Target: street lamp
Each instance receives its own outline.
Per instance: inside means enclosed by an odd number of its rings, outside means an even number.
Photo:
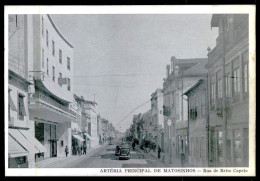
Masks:
[[[172,143],[170,133],[171,131],[170,130],[172,123],[170,119],[168,119],[167,124],[169,128],[169,134],[168,132],[169,136],[169,144],[168,142],[169,146],[170,158],[170,163],[172,163],[172,158],[171,160],[172,154],[172,148],[171,150],[172,146]]]

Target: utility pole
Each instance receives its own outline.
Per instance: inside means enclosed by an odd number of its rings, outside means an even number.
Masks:
[[[224,165],[222,166],[226,167],[227,165],[227,125],[226,108],[226,93],[225,76],[225,42],[226,44],[225,39],[226,30],[225,25],[225,18],[227,18],[225,15],[222,19],[222,28],[223,36],[222,34],[223,40],[223,48],[222,57],[223,61],[222,64],[223,68],[222,81],[222,106],[223,130],[223,139],[222,137],[223,143],[223,155]]]

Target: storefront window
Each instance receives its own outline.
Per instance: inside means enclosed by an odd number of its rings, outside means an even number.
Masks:
[[[234,166],[240,166],[242,161],[242,150],[241,135],[241,131],[240,129],[237,129],[233,130],[234,139],[233,143],[234,157]]]
[[[218,135],[217,148],[217,156],[218,162],[223,162],[223,144],[222,135],[222,131],[218,131]]]

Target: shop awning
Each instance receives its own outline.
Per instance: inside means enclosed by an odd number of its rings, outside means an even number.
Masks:
[[[14,157],[26,156],[28,155],[28,151],[27,151],[16,141],[15,140],[12,136],[8,135],[8,153],[9,157],[15,158]]]
[[[17,111],[17,110],[13,101],[9,92],[9,103],[11,110],[16,111]]]
[[[91,136],[89,134],[85,133],[84,134],[88,137],[86,138],[91,139]]]
[[[19,130],[22,135],[23,133],[23,136],[27,138],[27,140],[39,150],[41,151],[39,152],[47,152],[47,150],[34,136],[27,130]]]
[[[80,141],[86,141],[80,136],[78,135],[74,135],[72,136]]]
[[[29,141],[24,135],[20,133],[18,129],[8,129],[9,134],[21,145],[27,150],[27,151],[32,152],[35,154],[36,153],[40,153],[41,151],[31,143]]]

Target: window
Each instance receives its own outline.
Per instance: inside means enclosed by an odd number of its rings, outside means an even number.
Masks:
[[[55,55],[55,43],[52,39],[52,53],[54,57]]]
[[[44,38],[44,20],[42,15],[42,35]]]
[[[19,120],[24,120],[24,116],[26,116],[26,114],[24,102],[24,98],[25,96],[21,94],[18,94],[18,116]]]
[[[249,55],[247,50],[244,54],[243,52],[242,58],[243,66],[243,91],[244,93],[248,93],[248,65]]]
[[[67,69],[70,70],[70,59],[71,58],[67,57]]]
[[[211,107],[214,107],[215,103],[215,90],[216,92],[215,87],[215,83],[214,76],[212,76],[211,79],[211,87],[210,88],[211,92],[210,96],[211,94],[210,99],[211,97],[211,101],[210,104],[211,102]]]
[[[232,71],[233,87],[233,94],[234,96],[238,96],[238,95],[240,91],[240,73],[239,64],[239,60],[238,58],[236,59],[232,62]]]
[[[47,57],[47,75],[49,75],[49,61]]]
[[[44,49],[42,49],[42,68],[44,68]]]
[[[63,51],[59,50],[59,63],[63,64],[62,63],[62,52]]]
[[[217,74],[217,98],[220,99],[222,98],[222,78],[221,80],[222,75],[221,77],[222,72],[220,71],[218,71]]]
[[[62,73],[59,73],[59,78],[62,78]],[[61,87],[63,85],[58,81],[58,83]]]
[[[55,67],[53,65],[52,68],[53,78],[52,78],[54,82],[55,80]]]
[[[70,79],[68,77],[67,81],[68,79],[68,85],[67,89],[70,90],[71,89],[70,84]]]
[[[223,144],[222,139],[222,131],[218,131],[218,133],[217,131],[218,135],[217,139],[218,137],[217,142],[217,157],[218,161],[222,162],[220,161],[222,161],[223,153],[223,146],[222,142]]]
[[[46,45],[48,48],[49,42],[48,39],[49,41],[48,36],[48,30],[46,30]]]

